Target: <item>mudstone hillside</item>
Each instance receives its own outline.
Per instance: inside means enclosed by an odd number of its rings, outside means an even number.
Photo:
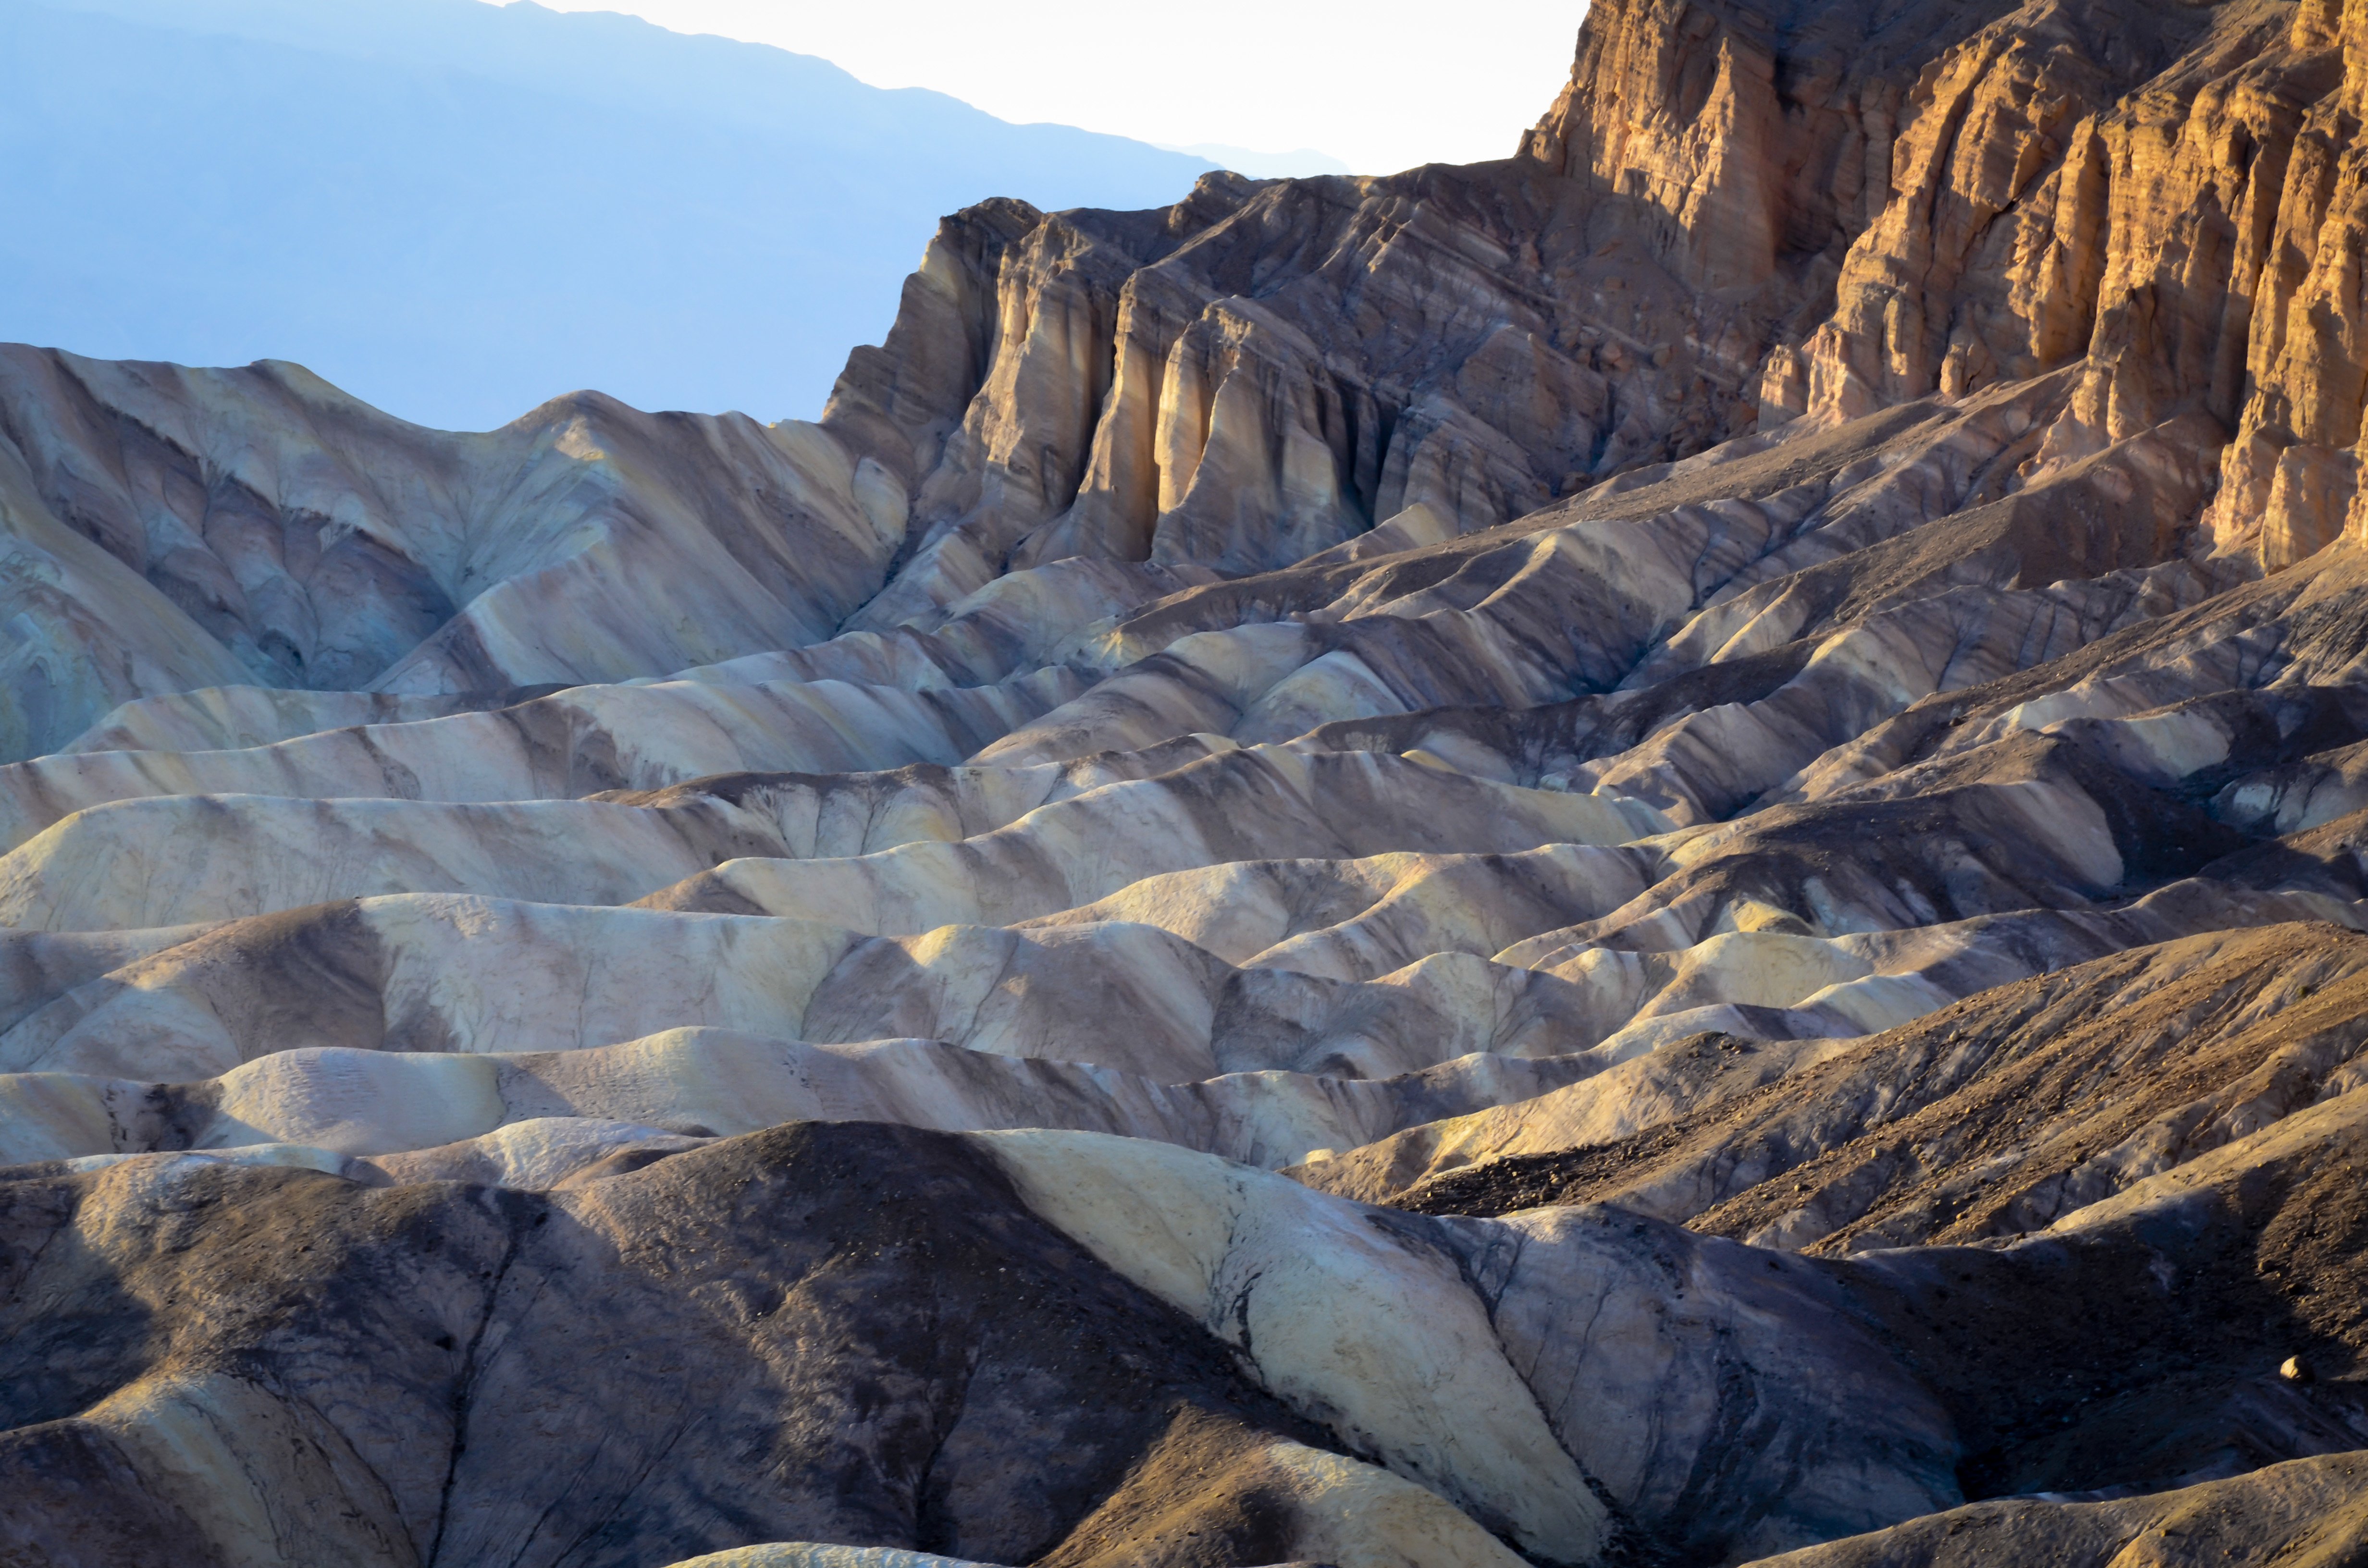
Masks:
[[[480,437],[401,425],[283,362],[222,372],[0,349],[0,1561],[54,1568],[1129,1568],[2360,1563],[2368,1553],[2368,526],[2359,452],[2368,385],[2368,5],[2312,0],[1595,0],[1566,90],[1502,163],[1272,183],[1213,174],[1161,210],[1047,212],[997,199],[945,220],[882,346],[857,349],[816,423],[646,414],[582,392]]]

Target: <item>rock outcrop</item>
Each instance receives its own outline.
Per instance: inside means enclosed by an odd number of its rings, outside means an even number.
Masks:
[[[882,346],[860,349],[813,425],[643,415],[585,394],[477,437],[398,426],[286,365],[207,372],[0,352],[0,1557],[33,1563],[1207,1567],[2354,1561],[2368,1437],[2368,522],[2362,522],[2357,139],[2368,14],[2301,0],[2160,7],[2113,0],[1600,0],[1564,96],[1502,163],[1286,182],[1213,176],[1166,210],[1052,212],[992,199],[944,222]]]

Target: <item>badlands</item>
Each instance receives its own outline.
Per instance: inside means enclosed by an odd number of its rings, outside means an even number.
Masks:
[[[46,1568],[1440,1568],[2368,1562],[2368,0],[1593,0],[1567,89],[1504,162],[1283,182],[1212,175],[1161,210],[1046,212],[993,199],[944,221],[882,347],[857,348],[816,423],[643,413],[586,392],[479,436],[402,425],[285,362],[215,371],[0,351],[0,1562]]]

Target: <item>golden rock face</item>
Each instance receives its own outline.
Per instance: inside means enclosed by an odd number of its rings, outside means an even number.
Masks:
[[[1594,10],[1570,87],[1523,145],[1529,156],[1643,201],[1674,224],[1677,270],[1698,284],[1763,287],[1789,265],[1830,279],[1831,305],[1784,324],[1762,364],[1760,425],[1809,413],[1851,415],[1933,393],[1950,397],[2080,364],[2079,388],[2038,451],[2042,461],[2073,459],[2192,410],[2211,415],[2233,437],[2207,522],[2213,549],[2277,571],[2330,543],[2351,523],[2362,392],[2354,267],[2361,244],[2353,126],[2361,86],[2357,10],[2326,6],[1825,8],[1805,20],[1735,6]]]

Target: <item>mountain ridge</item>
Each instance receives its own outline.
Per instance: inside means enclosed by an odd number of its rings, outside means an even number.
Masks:
[[[2368,10],[2290,0],[2162,9],[2115,0],[1601,0],[1582,28],[1569,86],[1508,160],[1270,182],[1211,172],[1164,208],[1052,210],[998,197],[944,219],[880,345],[857,348],[813,422],[656,414],[581,393],[482,437],[400,426],[289,366],[208,372],[0,349],[0,620],[14,637],[0,796],[0,1541],[37,1562],[413,1563],[1496,1568],[1663,1563],[2351,1562],[2364,1548],[2368,1046],[2368,563],[2356,498],[2357,115]]]
[[[1053,202],[1148,200],[1190,179],[1205,162],[1064,127],[1011,127],[940,94],[867,87],[829,63],[758,45],[670,33],[628,17],[484,6],[474,0],[279,7],[225,0],[58,4],[14,0],[8,7],[7,195],[27,232],[0,254],[12,305],[0,336],[211,363],[290,358],[429,424],[493,428],[565,385],[608,385],[644,403],[751,408],[774,417],[821,398],[848,341],[874,333],[893,310],[894,286],[940,212],[1003,188]]]

